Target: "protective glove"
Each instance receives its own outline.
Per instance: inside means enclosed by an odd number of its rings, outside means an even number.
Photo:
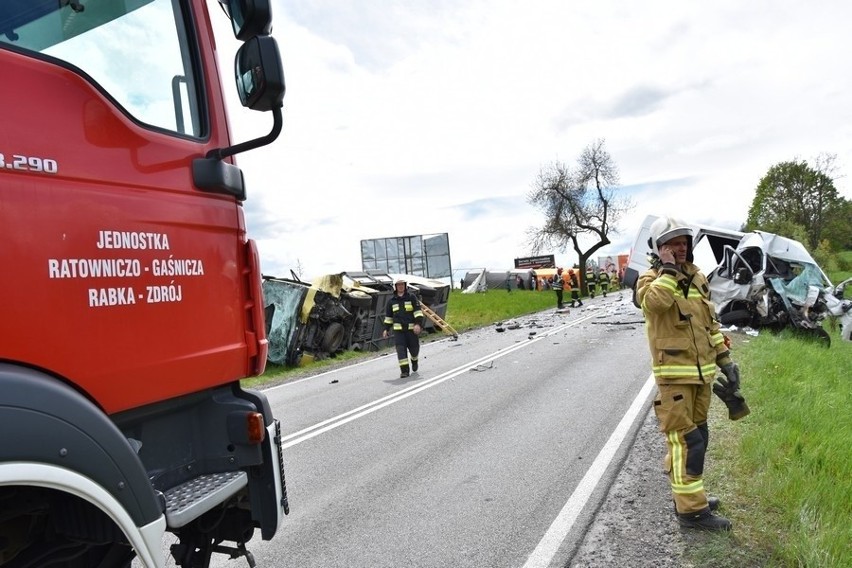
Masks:
[[[740,392],[738,386],[735,387],[730,381],[723,377],[718,377],[712,388],[713,392],[724,402],[728,409],[730,420],[737,420],[750,414],[750,410],[743,396]],[[732,365],[735,369],[737,365]],[[738,372],[736,378],[738,382]]]
[[[734,391],[739,390],[740,386],[740,375],[738,366],[734,362],[728,363],[720,367],[721,372],[724,374],[727,379],[727,383],[731,385]]]

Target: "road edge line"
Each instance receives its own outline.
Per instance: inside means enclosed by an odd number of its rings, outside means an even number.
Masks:
[[[655,383],[653,374],[651,374],[624,415],[574,491],[537,546],[528,558],[522,568],[547,568],[551,563],[559,548],[573,526],[613,459],[622,443],[645,405],[651,390]]]

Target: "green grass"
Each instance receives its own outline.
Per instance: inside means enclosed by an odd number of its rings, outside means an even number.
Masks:
[[[515,290],[511,292],[495,289],[484,293],[464,294],[459,290],[452,290],[449,298],[446,320],[453,328],[460,332],[527,314],[538,312],[550,308],[556,308],[556,296],[554,291],[539,291]],[[570,302],[570,293],[566,293],[563,298]]]
[[[325,368],[347,361],[360,359],[367,356],[364,352],[358,351],[346,351],[325,359],[311,362],[303,366],[291,367],[269,363],[267,363],[265,372],[262,375],[242,380],[241,385],[245,388],[259,388],[267,384],[274,382],[281,382],[302,376],[307,372],[313,373],[322,371]]]
[[[852,278],[852,251],[844,251],[839,253],[838,254],[841,268],[828,274],[830,280],[835,286],[849,278]],[[843,297],[847,299],[852,299],[852,286],[847,286]]]
[[[748,417],[736,422],[728,421],[722,405],[714,399],[713,438],[708,459],[707,483],[724,497],[724,511],[735,523],[735,534],[726,540],[710,539],[696,549],[694,560],[701,565],[730,566],[843,567],[852,565],[852,452],[849,445],[852,440],[852,344],[832,336],[832,346],[828,349],[791,332],[779,334],[761,333],[759,337],[735,341],[735,359],[741,367],[744,394],[752,411]]]

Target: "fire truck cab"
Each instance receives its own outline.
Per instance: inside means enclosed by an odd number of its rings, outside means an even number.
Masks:
[[[270,0],[223,0],[209,3],[217,16],[228,19],[241,45],[235,57],[234,78],[242,106],[272,114],[271,132],[254,140],[232,143],[222,83],[214,38],[206,0],[3,0],[0,11],[0,345],[0,566],[126,567],[136,558],[146,566],[164,566],[163,538],[168,530],[179,538],[169,551],[179,566],[207,566],[214,551],[252,559],[245,546],[257,528],[263,539],[272,539],[288,507],[278,424],[263,393],[241,388],[240,379],[263,373],[267,352],[259,259],[255,242],[247,237],[243,209],[247,189],[233,155],[273,142],[280,132],[284,84],[279,52],[271,35]]]

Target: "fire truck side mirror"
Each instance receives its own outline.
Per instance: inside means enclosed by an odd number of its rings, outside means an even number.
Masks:
[[[236,82],[241,104],[253,110],[267,111],[282,107],[285,90],[283,71],[279,50],[273,37],[267,36],[255,36],[244,43],[238,51],[235,60],[235,70]]]
[[[231,19],[233,31],[236,38],[241,41],[245,41],[259,35],[270,35],[272,18],[270,0],[219,0],[226,3],[226,8]]]

